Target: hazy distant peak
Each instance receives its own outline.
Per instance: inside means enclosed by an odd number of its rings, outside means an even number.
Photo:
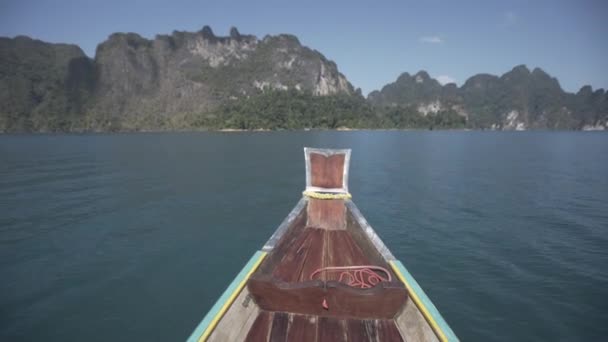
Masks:
[[[424,80],[428,80],[430,79],[430,75],[424,70],[419,70],[414,76],[414,77],[419,79],[422,78]]]
[[[203,36],[203,37],[208,38],[216,38],[216,37],[211,27],[207,25],[205,25],[200,31]]]
[[[230,37],[234,39],[239,39],[241,36],[237,28],[233,26],[233,27],[230,28]]]
[[[530,74],[530,70],[528,68],[525,64],[521,64],[516,66],[509,72],[506,74],[513,73]]]

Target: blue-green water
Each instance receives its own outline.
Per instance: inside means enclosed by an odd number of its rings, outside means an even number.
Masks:
[[[0,341],[140,341],[183,341],[252,253],[261,246],[298,200],[304,185],[303,146],[353,148],[350,187],[359,208],[398,258],[407,266],[463,341],[603,340],[608,332],[608,134],[571,132],[280,132],[272,133],[215,133],[0,136]]]

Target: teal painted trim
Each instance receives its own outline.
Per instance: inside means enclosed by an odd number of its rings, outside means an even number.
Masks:
[[[435,306],[428,297],[414,278],[405,267],[399,260],[395,260],[394,263],[405,278],[412,289],[416,294],[426,308],[429,313],[442,331],[449,342],[455,342],[459,341],[455,334],[439,312]]]
[[[192,333],[186,342],[198,342],[200,338],[215,317],[219,312],[226,302],[236,290],[238,286],[245,278],[249,272],[256,264],[259,259],[265,255],[265,252],[257,251],[255,253],[223,293]]]

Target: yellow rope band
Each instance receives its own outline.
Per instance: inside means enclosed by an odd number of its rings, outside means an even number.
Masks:
[[[311,191],[305,191],[304,190],[303,195],[308,197],[311,198],[324,200],[339,199],[351,199],[352,195],[349,193],[323,193]]]

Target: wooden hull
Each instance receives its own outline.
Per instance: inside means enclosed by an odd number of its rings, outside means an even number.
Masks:
[[[260,251],[256,252],[190,336],[188,342],[201,341],[459,341],[454,333],[402,263],[396,259],[361,214],[355,204],[349,199],[321,200],[304,196]],[[372,265],[388,270],[390,281],[382,281],[369,288],[361,288],[347,285],[341,272],[317,271],[336,266],[353,266]]]

